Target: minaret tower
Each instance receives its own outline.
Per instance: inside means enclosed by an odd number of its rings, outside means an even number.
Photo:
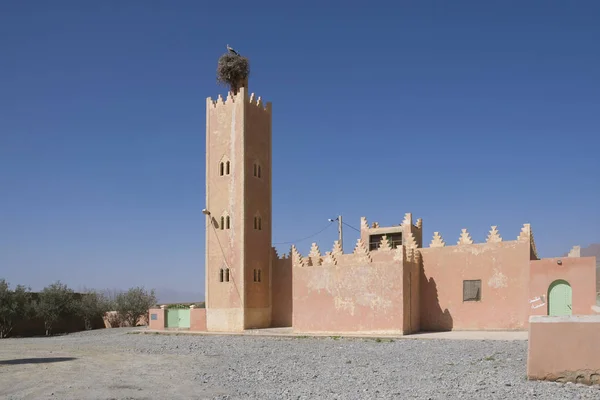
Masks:
[[[206,208],[203,212],[207,215],[206,222],[206,296],[207,330],[232,332],[255,328],[263,328],[271,326],[271,218],[272,214],[271,185],[271,103],[264,104],[260,98],[248,93],[248,60],[228,47],[229,52],[219,59],[218,78],[230,87],[225,100],[220,96],[215,100],[207,98],[206,109]]]

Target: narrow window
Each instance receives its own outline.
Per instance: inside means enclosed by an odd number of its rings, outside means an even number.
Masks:
[[[220,171],[220,176],[223,176],[224,174],[224,163],[222,162],[221,161],[219,169]]]
[[[253,168],[253,174],[256,178],[257,174],[257,165],[258,164],[254,163]]]
[[[254,282],[257,282],[257,271],[255,268],[253,271],[254,276],[253,278]]]
[[[220,282],[223,282],[224,280],[224,271],[221,267],[220,272]]]
[[[261,269],[258,269],[258,273],[257,280],[259,282],[261,282]]]
[[[220,219],[220,229],[223,230],[225,226],[225,218],[222,216]]]
[[[230,281],[230,275],[229,268],[226,268],[225,271],[225,281],[228,282]]]
[[[226,216],[225,221],[225,227],[226,229],[230,229],[230,217],[228,216]]]
[[[463,302],[476,301],[481,301],[481,280],[463,280]]]
[[[257,222],[258,220],[256,216],[254,218],[254,228],[255,230],[258,229],[258,222]]]
[[[230,173],[230,163],[228,160],[226,163],[226,175],[229,175]]]
[[[260,217],[258,217],[258,230],[262,230],[262,218]]]
[[[259,164],[257,168],[258,169],[258,173],[257,174],[258,178],[261,178],[261,167]]]

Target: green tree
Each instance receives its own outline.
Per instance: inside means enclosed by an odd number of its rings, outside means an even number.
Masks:
[[[30,289],[22,285],[17,285],[15,290],[10,290],[10,287],[8,283],[5,279],[0,279],[0,338],[4,338],[8,336],[14,327],[18,322],[28,318],[31,313],[31,298]]]
[[[148,313],[149,309],[153,307],[156,303],[156,298],[154,289],[148,291],[141,287],[134,287],[136,288],[131,288],[126,292],[120,293],[116,296],[115,309],[123,319],[126,322],[131,326],[136,326],[139,319]]]
[[[107,311],[111,311],[112,306],[108,297],[102,293],[92,290],[86,290],[82,295],[81,299],[76,302],[77,311],[84,321],[86,330],[91,330],[93,321],[98,318],[103,318]]]
[[[39,294],[38,300],[35,303],[35,311],[37,315],[44,320],[46,335],[50,335],[56,322],[61,318],[78,311],[77,306],[77,302],[74,297],[74,292],[64,284],[59,281],[44,288]]]

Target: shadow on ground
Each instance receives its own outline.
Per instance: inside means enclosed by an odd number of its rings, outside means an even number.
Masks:
[[[27,358],[7,360],[0,360],[0,365],[11,365],[32,364],[53,363],[58,362],[71,361],[77,359],[73,357],[51,357],[49,358]]]

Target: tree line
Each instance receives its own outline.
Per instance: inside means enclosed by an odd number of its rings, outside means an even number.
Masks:
[[[136,326],[139,319],[147,314],[149,309],[156,305],[155,289],[147,290],[143,287],[135,287],[122,292],[103,292],[95,290],[86,290],[82,293],[76,293],[66,285],[58,281],[47,286],[40,292],[34,294],[30,288],[23,285],[17,285],[13,290],[5,279],[0,279],[0,338],[7,338],[15,326],[22,321],[38,318],[43,321],[46,335],[51,335],[53,328],[57,322],[63,318],[80,318],[84,323],[85,329],[93,329],[93,321],[107,316],[112,327],[121,326]],[[106,315],[110,311],[117,311],[114,315]]]

